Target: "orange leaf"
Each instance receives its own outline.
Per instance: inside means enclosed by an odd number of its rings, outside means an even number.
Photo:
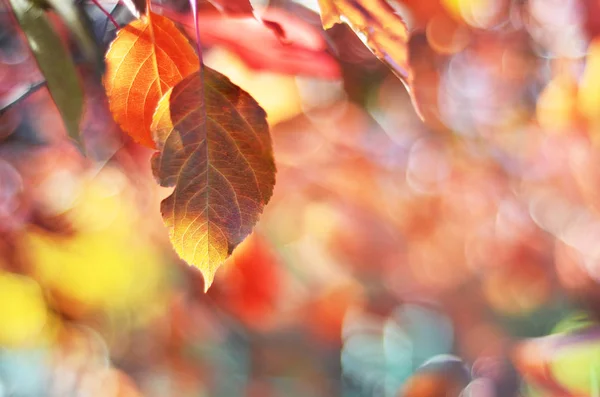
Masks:
[[[152,130],[160,152],[154,155],[152,162],[153,171],[162,186],[175,186],[174,192],[161,203],[161,211],[165,222],[169,229],[172,244],[181,258],[200,269],[204,277],[206,291],[212,283],[216,270],[249,233],[272,194],[276,172],[272,152],[272,145],[265,113],[251,96],[232,83],[225,76],[205,66],[202,72],[193,73],[178,84],[160,100],[153,121]]]
[[[323,28],[328,29],[337,23],[345,22],[354,30],[364,43],[374,54],[400,77],[406,78],[408,74],[408,56],[407,45],[409,34],[405,23],[395,12],[393,8],[384,0],[319,0]]]
[[[136,141],[148,147],[154,147],[150,129],[153,114],[157,104],[163,94],[184,78],[199,68],[198,57],[186,38],[169,19],[150,12],[149,15],[134,21],[119,31],[106,56],[107,66],[104,83],[113,116],[122,129]]]

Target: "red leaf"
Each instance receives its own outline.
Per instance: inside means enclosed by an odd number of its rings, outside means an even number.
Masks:
[[[263,15],[264,19],[277,24],[282,28],[285,35],[285,42],[269,28],[259,21],[251,17],[237,18],[226,18],[216,13],[200,13],[198,17],[201,41],[203,45],[220,45],[237,54],[251,67],[255,69],[265,69],[281,73],[317,76],[323,78],[334,79],[340,77],[340,68],[336,61],[327,51],[326,42],[316,28],[300,19],[279,9],[267,9]],[[194,38],[193,17],[189,14],[180,14],[164,9],[164,14],[174,20],[184,25],[186,32]]]
[[[280,292],[279,287],[280,276],[278,259],[266,240],[255,233],[245,240],[234,252],[229,262],[229,266],[211,294],[223,307],[248,326],[255,328],[259,328],[269,324],[270,314],[274,313],[276,302]]]
[[[253,15],[253,8],[249,0],[208,0],[212,4],[220,11],[227,14],[232,14]]]

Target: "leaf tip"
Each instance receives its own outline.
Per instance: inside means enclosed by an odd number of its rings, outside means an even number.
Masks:
[[[204,284],[204,293],[207,293],[209,289],[212,285],[214,281],[215,271],[213,270],[201,270],[202,276],[203,274]]]

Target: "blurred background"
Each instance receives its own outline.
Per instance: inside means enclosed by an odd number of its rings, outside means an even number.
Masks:
[[[278,171],[275,192],[255,230],[218,272],[213,287],[204,295],[201,273],[181,262],[171,249],[158,206],[169,191],[156,185],[148,164],[152,151],[132,143],[112,121],[100,79],[72,46],[87,99],[82,134],[89,157],[84,157],[69,140],[32,55],[6,3],[0,4],[0,397],[202,397],[425,397],[600,396],[600,114],[600,13],[598,0],[408,0],[391,3],[412,31],[409,47],[413,96],[345,24],[322,31],[316,1],[276,0],[256,5],[258,13],[282,25],[287,42],[255,20],[216,17],[210,5],[202,3],[204,61],[254,96],[268,113]],[[116,30],[93,1],[81,2],[98,40],[106,49]],[[154,10],[171,16],[189,29],[188,1],[164,0],[155,2]],[[99,2],[122,26],[132,19],[126,8],[111,1]],[[57,18],[55,26],[67,44],[74,41]],[[412,102],[417,104],[424,119],[418,117]]]

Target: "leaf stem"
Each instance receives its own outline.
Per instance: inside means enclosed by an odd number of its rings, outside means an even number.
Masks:
[[[107,10],[100,4],[98,0],[91,0],[107,17],[110,21],[115,27],[117,29],[121,28],[120,27],[120,26],[116,20],[114,18],[111,13]]]
[[[200,38],[199,26],[198,22],[197,1],[195,0],[189,0],[190,6],[191,7],[194,20],[194,26],[196,37],[196,41],[197,51],[199,62],[200,67],[199,71],[202,78],[203,71],[203,67],[202,48]]]

